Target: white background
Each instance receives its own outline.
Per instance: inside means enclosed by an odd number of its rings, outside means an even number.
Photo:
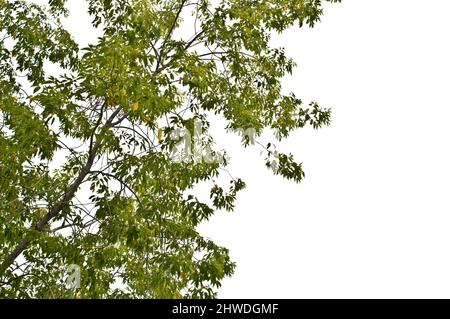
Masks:
[[[342,4],[327,5],[321,24],[314,29],[290,30],[273,43],[285,46],[288,54],[299,63],[294,76],[285,80],[285,88],[294,91],[307,102],[313,100],[333,108],[333,122],[330,127],[317,131],[307,129],[296,133],[282,146],[282,150],[293,151],[297,159],[303,162],[307,177],[300,186],[274,176],[265,168],[257,152],[243,152],[238,147],[233,154],[232,173],[247,180],[248,187],[240,196],[234,214],[219,213],[203,228],[204,233],[229,249],[238,266],[235,275],[224,282],[219,296],[226,298],[332,298],[450,297],[450,205],[449,201],[450,161],[449,140],[450,134],[450,40],[450,0],[345,0]]]
[[[266,168],[257,148],[243,151],[236,138],[228,137],[228,148],[233,159],[230,171],[247,182],[248,188],[240,194],[235,212],[231,214],[220,212],[201,228],[202,233],[231,250],[231,256],[238,266],[235,275],[224,281],[219,296],[225,298],[337,298],[450,297],[450,215],[449,194],[450,168],[449,135],[450,99],[449,95],[450,53],[449,35],[450,27],[450,0],[346,0],[341,4],[327,5],[322,21],[313,29],[292,29],[274,40],[274,45],[286,47],[288,53],[299,64],[293,76],[285,80],[285,90],[296,92],[306,103],[312,100],[333,108],[333,122],[330,127],[317,131],[305,129],[294,134],[278,148],[283,151],[293,152],[298,160],[303,162],[307,177],[300,186],[272,175]],[[79,8],[68,22],[76,31],[75,35],[81,44],[95,35],[78,23]],[[215,128],[218,135],[223,133],[220,128]]]

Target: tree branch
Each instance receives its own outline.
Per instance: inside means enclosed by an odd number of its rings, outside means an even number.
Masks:
[[[34,230],[41,232],[45,231],[47,224],[62,211],[62,210],[72,199],[85,178],[89,173],[94,163],[95,158],[97,155],[101,145],[105,133],[112,125],[115,118],[120,112],[122,108],[118,107],[109,118],[103,127],[96,141],[89,150],[89,155],[86,163],[81,169],[79,174],[75,180],[67,189],[63,196],[35,226]],[[6,271],[22,253],[24,251],[28,248],[31,242],[31,238],[28,237],[15,247],[13,251],[4,259],[0,266],[0,277],[1,279]]]

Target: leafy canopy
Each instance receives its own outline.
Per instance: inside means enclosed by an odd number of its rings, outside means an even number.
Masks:
[[[219,209],[232,210],[237,193],[246,186],[242,180],[232,178],[229,186],[220,186],[217,179],[228,160],[207,160],[206,153],[217,155],[208,132],[210,115],[215,114],[224,118],[230,132],[251,130],[257,138],[266,127],[272,129],[276,138],[280,140],[296,129],[311,124],[315,129],[330,123],[330,111],[312,103],[306,106],[294,94],[284,95],[280,83],[283,76],[291,73],[295,65],[282,48],[272,48],[269,44],[273,32],[281,32],[292,26],[314,25],[321,18],[323,1],[317,0],[87,0],[92,26],[102,34],[95,44],[80,48],[61,21],[69,14],[65,0],[34,1],[0,0],[0,297],[72,298],[143,297],[150,298],[213,297],[223,278],[232,274],[235,266],[226,249],[201,236],[195,228]],[[275,173],[298,182],[304,175],[301,165],[289,154],[279,154],[268,144],[266,163]],[[181,128],[194,135],[197,126],[205,133],[192,146],[200,149],[200,158],[176,161],[171,157]],[[78,289],[68,286],[63,275],[69,265],[79,265],[81,282]],[[190,191],[201,182],[211,182],[210,203],[202,202]],[[48,72],[49,63],[60,70],[57,76]],[[247,147],[253,140],[244,134],[242,143]]]

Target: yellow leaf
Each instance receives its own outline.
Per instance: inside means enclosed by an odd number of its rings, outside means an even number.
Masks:
[[[182,295],[177,291],[176,290],[173,294],[173,299],[182,299]]]
[[[133,106],[133,108],[136,112],[139,108],[139,102],[138,101],[134,101]]]
[[[160,143],[163,137],[163,130],[160,128],[159,127],[158,134],[158,140]]]
[[[127,93],[126,89],[122,89],[120,93],[121,93],[122,96],[126,96],[127,94]]]

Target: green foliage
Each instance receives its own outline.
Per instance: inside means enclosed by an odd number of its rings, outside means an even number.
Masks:
[[[50,0],[46,3],[18,0],[0,0],[0,297],[15,298],[179,298],[183,297],[198,298],[214,297],[222,279],[232,274],[235,266],[225,249],[202,237],[195,229],[218,209],[233,210],[237,193],[246,186],[240,179],[233,179],[229,188],[219,187],[218,176],[227,163],[175,162],[169,157],[174,144],[171,135],[183,126],[193,133],[196,120],[207,133],[209,128],[208,114],[215,113],[226,119],[229,131],[254,129],[258,137],[265,128],[272,129],[276,138],[281,140],[294,130],[308,125],[317,128],[330,123],[330,111],[312,103],[307,107],[294,94],[282,95],[280,80],[295,68],[295,62],[286,56],[283,49],[269,47],[272,32],[281,32],[292,26],[314,25],[321,18],[323,0],[223,0],[213,3],[207,0],[88,0],[93,27],[103,32],[97,43],[80,49],[60,20],[69,14],[65,0]],[[268,145],[266,165],[279,175],[298,182],[305,176],[302,168],[291,156],[274,152]],[[62,278],[68,265],[80,265],[81,283],[79,289],[69,289]],[[210,202],[202,202],[191,192],[198,183],[211,183]],[[51,76],[45,67],[48,62],[61,68],[60,74]],[[201,142],[203,147],[212,143],[208,134]],[[192,32],[186,38],[176,34],[179,30]]]

